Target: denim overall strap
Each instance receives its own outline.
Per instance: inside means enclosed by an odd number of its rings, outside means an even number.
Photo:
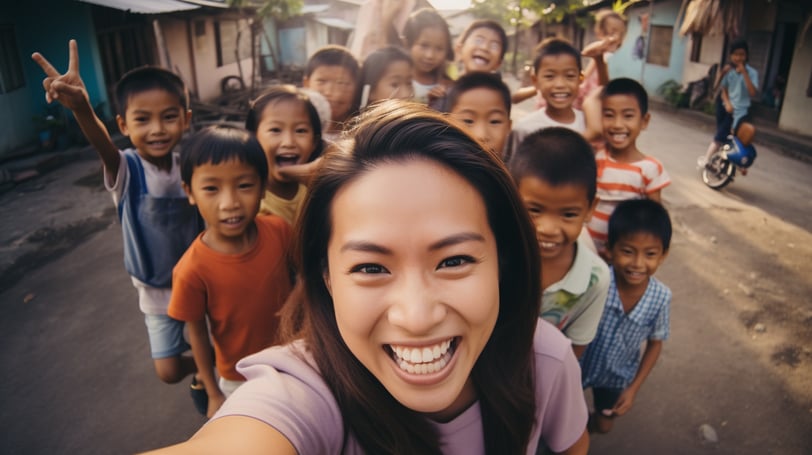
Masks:
[[[128,186],[119,204],[119,214],[123,234],[125,267],[129,274],[150,286],[163,288],[171,286],[172,269],[203,227],[203,223],[198,214],[196,208],[190,205],[185,197],[152,197],[147,190],[144,169],[139,157],[131,149],[124,152],[130,176]]]

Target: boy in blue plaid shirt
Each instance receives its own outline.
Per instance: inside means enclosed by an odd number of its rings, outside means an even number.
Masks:
[[[637,393],[654,366],[661,352],[663,341],[668,338],[671,290],[653,276],[668,254],[672,230],[668,213],[660,203],[647,199],[624,201],[618,205],[609,220],[608,248],[612,272],[609,292],[596,337],[588,347],[581,360],[583,387],[592,388],[595,408],[589,419],[590,432],[608,433],[612,428],[614,418],[625,414],[632,406]],[[640,346],[646,342],[642,357]]]

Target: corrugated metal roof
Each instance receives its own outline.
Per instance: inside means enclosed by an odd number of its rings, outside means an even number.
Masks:
[[[199,8],[200,6],[175,0],[79,0],[84,2],[139,14],[156,14],[191,10]]]

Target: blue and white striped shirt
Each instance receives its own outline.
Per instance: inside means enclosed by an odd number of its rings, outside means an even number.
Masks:
[[[596,336],[587,348],[581,360],[583,387],[619,388],[624,389],[630,384],[638,370],[641,358],[641,343],[647,340],[666,340],[669,335],[669,321],[670,305],[672,293],[668,287],[654,277],[650,277],[646,291],[629,313],[625,314],[618,292],[613,268],[612,269],[609,292]]]

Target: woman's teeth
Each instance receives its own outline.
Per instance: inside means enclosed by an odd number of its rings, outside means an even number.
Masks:
[[[454,348],[452,347],[453,339],[450,339],[432,346],[420,347],[405,347],[389,345],[390,350],[394,354],[393,358],[401,369],[411,374],[426,374],[433,373],[440,370],[445,367],[453,354]]]

